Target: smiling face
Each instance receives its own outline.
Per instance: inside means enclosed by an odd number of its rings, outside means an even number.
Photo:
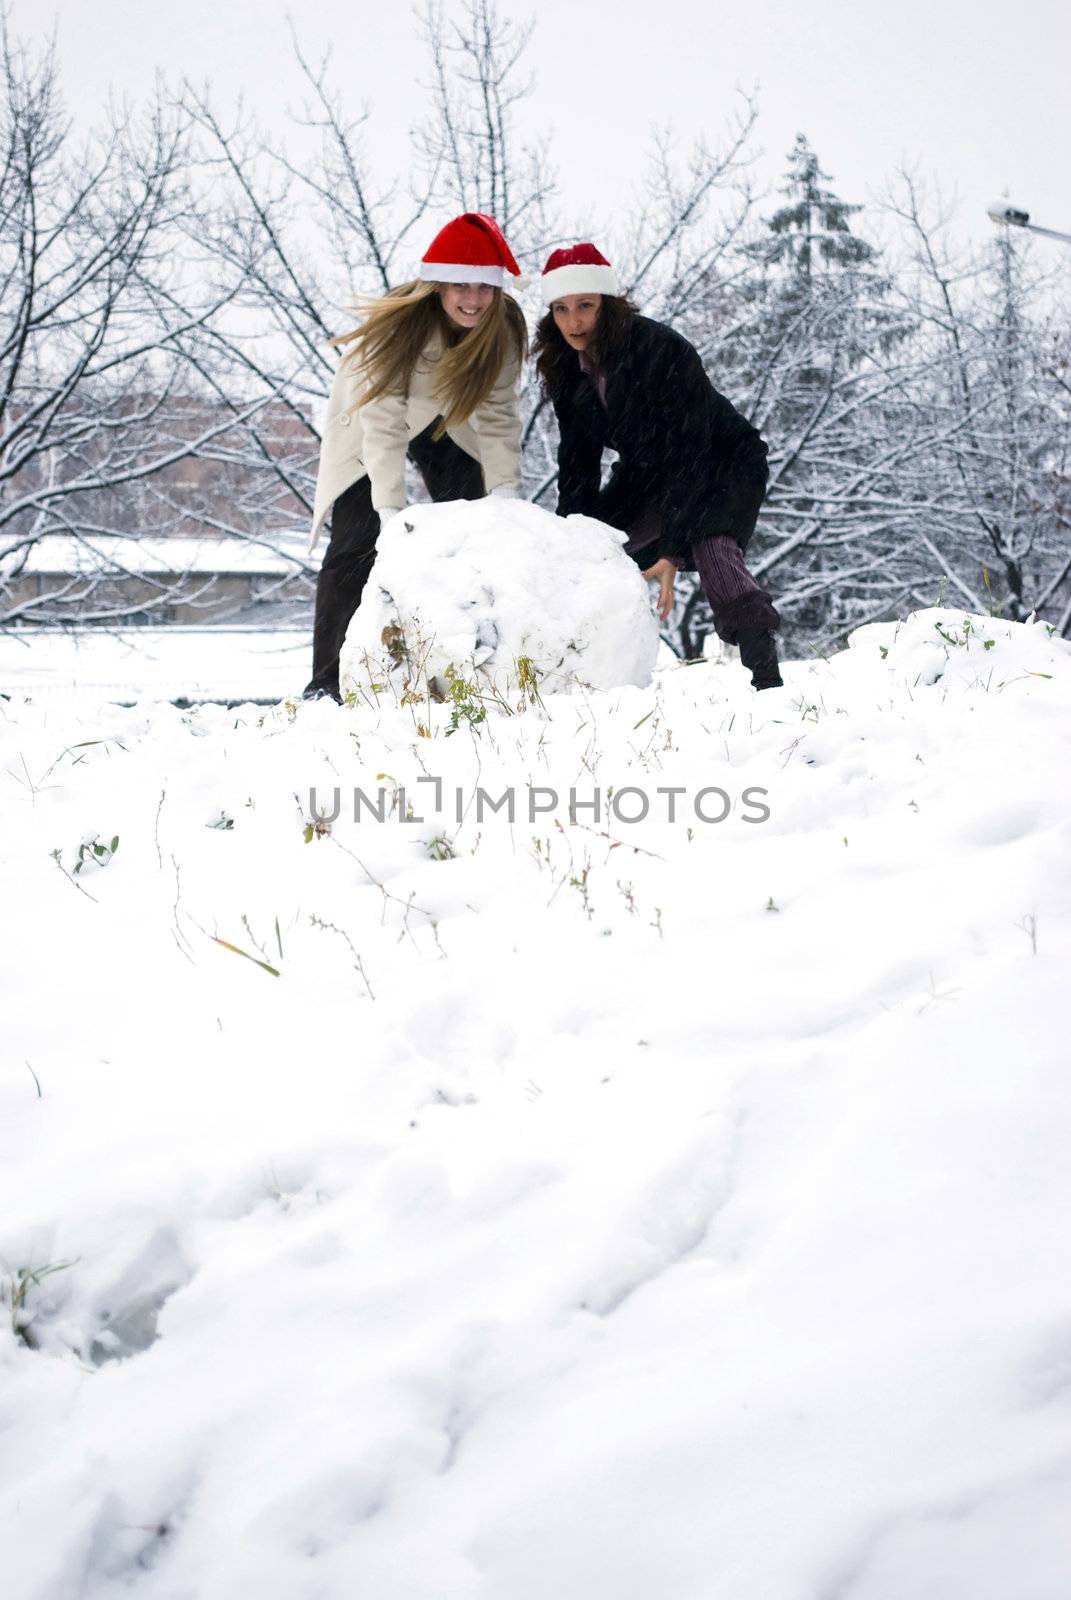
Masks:
[[[551,310],[556,326],[568,345],[576,351],[583,351],[592,340],[598,321],[602,295],[595,293],[564,295],[552,303]]]
[[[445,283],[440,285],[438,290],[443,309],[450,322],[459,328],[468,330],[477,326],[493,302],[495,292],[492,286],[485,284],[465,284]]]

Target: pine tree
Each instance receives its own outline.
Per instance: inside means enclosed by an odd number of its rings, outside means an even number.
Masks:
[[[884,513],[875,508],[884,488],[880,465],[889,441],[888,376],[894,350],[906,332],[904,318],[893,308],[879,250],[854,230],[861,206],[840,198],[803,133],[791,151],[782,193],[784,201],[744,250],[754,269],[745,288],[744,352],[753,374],[753,415],[771,445],[771,485],[762,525],[767,538],[781,536],[783,552],[770,567],[770,585],[778,594],[788,631],[831,641],[889,601],[885,580],[873,558],[887,542]]]
[[[783,393],[778,422],[797,421],[836,370],[853,366],[901,335],[901,320],[883,303],[890,287],[877,248],[853,231],[851,220],[864,208],[836,196],[804,134],[799,134],[789,157],[790,164],[782,191],[787,201],[766,220],[764,233],[746,247],[746,254],[762,271],[751,287],[753,320],[752,360],[758,359],[760,368],[776,363]]]
[[[877,250],[853,233],[848,219],[862,210],[862,205],[845,202],[821,184],[830,182],[829,175],[821,170],[817,156],[801,132],[789,156],[791,165],[782,191],[790,201],[767,220],[770,238],[753,247],[769,265],[787,268],[798,284],[810,285],[815,274],[868,264],[876,258]]]
[[[855,625],[885,613],[903,597],[904,587],[885,557],[902,537],[890,522],[890,437],[897,433],[904,382],[898,349],[910,325],[894,302],[878,248],[855,230],[862,206],[841,199],[802,133],[790,153],[780,205],[739,249],[739,277],[714,284],[691,304],[686,331],[709,356],[712,380],[758,425],[770,448],[771,484],[749,560],[782,611],[788,651],[833,644]],[[695,598],[688,643],[694,646],[704,629],[702,601]]]

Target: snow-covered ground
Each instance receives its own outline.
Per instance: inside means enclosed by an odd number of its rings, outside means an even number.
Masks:
[[[64,631],[29,630],[0,632],[0,688],[39,701],[55,696],[96,705],[105,700],[130,704],[144,697],[178,700],[263,700],[301,693],[311,670],[311,627],[269,630],[247,627],[169,625],[157,627],[98,628]]]
[[[1071,1128],[1066,1011],[1071,952],[1067,787],[1071,649],[1045,629],[930,611],[858,633],[845,653],[786,669],[786,690],[754,695],[738,663],[661,670],[654,685],[487,706],[471,693],[430,709],[370,691],[354,705],[118,709],[59,697],[0,703],[4,1022],[0,1215],[3,1592],[14,1600],[236,1600],[1063,1600],[1071,1588]],[[477,786],[515,806],[477,817]]]

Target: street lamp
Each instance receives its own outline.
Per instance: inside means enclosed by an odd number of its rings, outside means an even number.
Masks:
[[[1052,238],[1071,244],[1071,234],[1042,227],[1030,221],[1029,213],[1013,206],[1005,200],[997,200],[988,207],[988,215],[993,222],[999,225],[1007,225],[1022,228],[1033,233]]]

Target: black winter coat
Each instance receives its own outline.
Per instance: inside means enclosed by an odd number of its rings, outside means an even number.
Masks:
[[[643,567],[666,555],[682,568],[694,568],[690,543],[713,535],[730,535],[745,550],[755,525],[768,480],[767,448],[758,431],[711,385],[695,347],[668,326],[642,316],[634,317],[624,351],[606,366],[606,407],[577,362],[575,377],[554,401],[560,434],[558,515],[582,513],[627,530],[653,511],[661,525],[661,539],[642,553]],[[619,458],[604,489],[600,487],[602,449],[615,449]]]

